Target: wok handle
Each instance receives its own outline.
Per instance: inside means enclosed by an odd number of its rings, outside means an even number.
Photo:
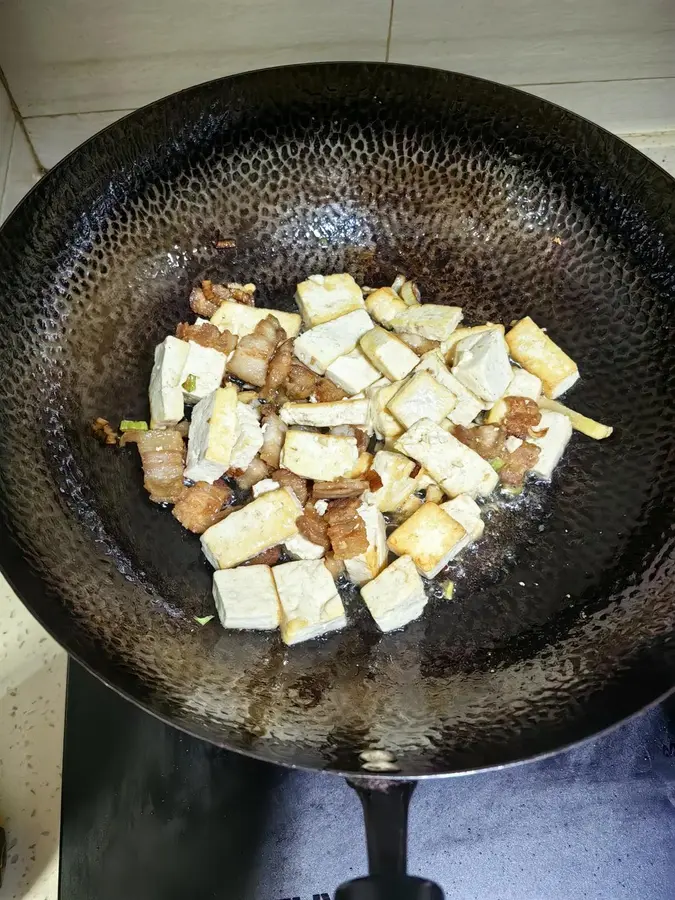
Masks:
[[[415,783],[410,781],[390,781],[375,779],[361,778],[347,781],[357,793],[363,805],[370,877],[353,880],[341,886],[336,892],[335,900],[443,900],[443,894],[438,885],[426,880],[407,875],[407,846],[408,810]]]

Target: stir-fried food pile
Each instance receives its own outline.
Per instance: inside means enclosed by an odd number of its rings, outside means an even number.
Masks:
[[[203,283],[192,291],[189,303],[197,321],[183,323],[156,348],[149,390],[150,421],[122,421],[119,436],[107,420],[98,418],[92,428],[103,444],[138,444],[146,489],[154,502],[173,505],[173,516],[188,530],[200,535],[204,554],[214,568],[213,595],[222,626],[235,629],[281,629],[282,640],[291,645],[346,626],[346,615],[335,581],[345,577],[361,588],[361,597],[381,631],[397,629],[418,617],[426,605],[425,580],[440,577],[447,564],[484,533],[480,502],[498,489],[505,497],[521,493],[527,477],[550,480],[574,429],[599,440],[613,431],[555,401],[579,379],[578,365],[528,316],[514,323],[460,327],[464,312],[457,307],[422,302],[416,285],[399,275],[392,287],[361,288],[349,274],[313,275],[296,287],[297,314],[256,307],[254,285]]]

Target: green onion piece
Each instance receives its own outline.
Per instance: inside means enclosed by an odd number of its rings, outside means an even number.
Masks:
[[[127,420],[122,420],[120,424],[120,431],[124,432],[129,431],[148,431],[148,425],[145,421]]]
[[[520,486],[509,486],[503,487],[503,491],[508,494],[514,496],[518,496],[523,493],[524,489],[522,485]]]
[[[494,470],[498,472],[502,469],[505,464],[501,458],[496,458],[492,460],[491,459],[490,463]]]
[[[196,389],[197,385],[197,377],[193,374],[189,374],[183,383],[182,388],[188,393],[192,392]]]
[[[194,619],[201,627],[209,623],[214,617],[214,615],[208,615],[203,617],[195,616]]]
[[[443,593],[444,598],[449,600],[452,599],[454,592],[454,584],[452,581],[448,581],[444,586]]]

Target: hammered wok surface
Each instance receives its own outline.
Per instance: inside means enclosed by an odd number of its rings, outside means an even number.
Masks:
[[[667,175],[627,145],[584,120],[516,90],[449,73],[379,64],[333,64],[260,71],[209,83],[157,102],[110,127],[67,158],[31,194],[0,232],[0,361],[5,386],[0,411],[0,503],[4,524],[0,562],[21,597],[64,646],[110,683],[168,721],[221,745],[284,763],[359,773],[359,752],[374,747],[390,751],[391,767],[405,775],[455,772],[522,759],[589,735],[657,698],[675,683],[673,518],[675,423],[675,349],[672,320],[675,285],[675,189]],[[192,618],[211,611],[211,572],[194,537],[145,496],[136,449],[105,449],[89,436],[94,416],[144,418],[153,347],[186,316],[188,289],[201,279],[255,281],[261,304],[291,310],[294,284],[311,273],[345,270],[370,286],[389,283],[399,270],[416,279],[426,300],[463,305],[468,323],[532,316],[578,360],[583,376],[568,402],[616,427],[614,436],[603,444],[575,435],[551,487],[534,486],[527,499],[487,509],[487,538],[446,573],[457,585],[452,603],[433,596],[424,616],[402,632],[381,635],[350,590],[344,591],[352,625],[341,633],[287,650],[276,635],[225,632],[214,622],[200,629]],[[236,238],[236,249],[216,250],[214,238]]]

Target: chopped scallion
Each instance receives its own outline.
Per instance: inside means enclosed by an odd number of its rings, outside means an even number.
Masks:
[[[122,420],[120,424],[120,431],[124,432],[131,431],[148,431],[148,425],[145,421],[127,420]]]
[[[185,391],[189,393],[195,390],[197,386],[197,377],[193,374],[189,374],[183,383],[182,386]]]
[[[214,615],[208,615],[203,617],[195,616],[194,619],[201,627],[209,623],[214,617]]]

